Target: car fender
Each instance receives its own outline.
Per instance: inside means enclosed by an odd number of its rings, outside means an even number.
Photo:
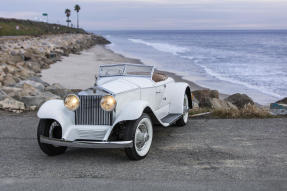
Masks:
[[[63,100],[50,100],[46,102],[40,107],[38,112],[37,115],[40,119],[53,119],[60,123],[61,127],[63,128],[68,127],[74,124],[75,124],[75,116],[74,112],[68,109],[64,106],[64,104]],[[63,131],[65,131],[64,128]]]
[[[154,114],[154,112],[149,105],[147,101],[137,100],[138,101],[133,101],[126,105],[124,107],[119,113],[115,120],[115,121],[113,125],[114,126],[118,123],[122,121],[133,120],[135,120],[139,118],[142,114],[145,108],[149,107],[152,111]]]
[[[188,84],[184,82],[176,82],[178,83],[169,84],[167,87],[165,94],[169,97],[170,103],[170,113],[183,113],[183,106],[184,96],[187,91],[187,93],[189,101],[189,108],[192,108],[192,102],[191,97],[190,88]]]

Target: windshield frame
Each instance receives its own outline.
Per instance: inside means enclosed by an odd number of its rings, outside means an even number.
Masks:
[[[100,65],[98,71],[98,78],[113,77],[118,76],[122,76],[139,77],[143,77],[152,79],[152,78],[154,71],[154,66],[150,66],[141,64],[134,64],[125,63],[121,64],[112,64],[104,65]],[[150,73],[148,75],[144,75],[128,74],[127,71],[127,67],[129,66],[139,67],[146,68],[150,68]],[[123,67],[123,71],[122,74],[108,75],[101,75],[100,70],[101,72],[101,68],[118,67],[116,66],[121,66]]]

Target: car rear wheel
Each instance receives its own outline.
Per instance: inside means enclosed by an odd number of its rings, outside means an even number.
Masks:
[[[57,121],[48,119],[40,119],[39,126],[38,124],[37,137],[38,143],[40,147],[41,150],[46,154],[50,156],[58,155],[64,153],[68,147],[50,145],[50,144],[41,143],[40,141],[40,137],[41,135],[46,137],[53,138],[61,139],[62,137],[62,129],[60,125]]]
[[[183,108],[183,115],[181,117],[176,123],[177,126],[183,126],[187,124],[189,112],[189,103],[187,94],[186,93],[184,97]]]
[[[152,143],[153,133],[153,127],[152,122],[149,116],[150,115],[148,115],[144,113],[139,119],[133,121],[129,121],[127,125],[127,129],[125,133],[125,139],[128,140],[133,140],[133,147],[131,148],[126,148],[125,150],[126,154],[130,160],[140,160],[146,157],[150,149]]]

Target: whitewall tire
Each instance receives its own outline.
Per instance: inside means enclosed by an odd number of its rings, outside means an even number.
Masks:
[[[139,119],[133,121],[129,121],[127,125],[127,128],[125,134],[125,139],[128,140],[132,140],[133,142],[133,147],[131,148],[126,148],[125,151],[129,159],[134,160],[140,160],[146,157],[150,149],[152,143],[153,135],[153,127],[152,122],[149,116],[150,115],[148,115],[144,113]]]
[[[189,103],[187,94],[184,95],[183,106],[183,115],[181,117],[176,123],[178,126],[183,126],[187,124],[189,115]]]

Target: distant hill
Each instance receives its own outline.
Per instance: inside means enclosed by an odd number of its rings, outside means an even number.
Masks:
[[[0,18],[0,36],[7,36],[28,35],[36,35],[51,34],[72,33],[87,33],[85,30],[81,29],[71,28],[63,25],[55,24],[51,24],[43,22],[40,22],[28,20],[10,19],[4,18]]]

